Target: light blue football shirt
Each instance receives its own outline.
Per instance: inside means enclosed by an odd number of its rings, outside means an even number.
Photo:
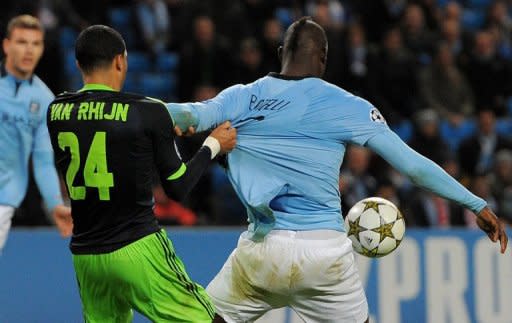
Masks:
[[[320,79],[312,77],[298,80],[281,79],[278,75],[265,77],[249,85],[237,85],[227,89],[214,99],[191,105],[199,120],[198,131],[208,129],[229,119],[238,132],[237,146],[228,156],[228,175],[240,198],[248,210],[251,231],[265,233],[270,229],[308,230],[325,229],[344,231],[338,181],[346,144],[351,143],[362,145],[371,137],[387,128],[385,123],[372,121],[372,112],[376,114],[376,109],[366,101]]]
[[[338,182],[340,169],[347,144],[366,145],[375,150],[397,168],[409,174],[415,182],[476,209],[483,208],[486,203],[466,190],[429,160],[414,152],[391,131],[379,111],[367,101],[316,77],[292,78],[273,73],[247,85],[235,85],[223,91],[215,98],[204,102],[180,104],[168,103],[168,108],[176,124],[185,130],[191,125],[201,131],[211,128],[229,119],[238,132],[236,148],[228,155],[228,176],[237,194],[248,210],[249,230],[255,239],[259,239],[272,229],[303,230],[330,229],[344,231]],[[442,188],[435,187],[437,182],[458,190],[442,192]],[[428,174],[418,178],[417,174]],[[418,166],[410,167],[411,163]]]
[[[52,209],[58,204],[63,204],[58,179],[54,164],[53,153],[46,124],[46,113],[49,104],[54,98],[53,94],[43,82],[35,75],[27,80],[18,80],[7,72],[2,64],[0,80],[0,204],[18,207],[24,198],[28,184],[28,176],[29,158],[32,154],[34,176],[42,196],[48,208]]]

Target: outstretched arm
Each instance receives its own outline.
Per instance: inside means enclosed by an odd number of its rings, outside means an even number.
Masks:
[[[173,119],[177,131],[187,132],[193,129],[194,132],[199,132],[207,130],[217,125],[221,119],[221,113],[218,106],[209,102],[198,102],[196,103],[167,103],[166,106]]]
[[[166,106],[172,117],[178,133],[188,131],[191,127],[195,132],[199,132],[211,129],[217,126],[227,120],[233,121],[242,113],[244,106],[239,101],[239,94],[243,87],[242,85],[235,85],[220,92],[215,98],[201,102],[189,103],[167,103]]]
[[[500,241],[502,254],[505,251],[508,240],[503,224],[486,205],[488,204],[482,199],[474,195],[436,164],[418,153],[405,144],[395,133],[388,129],[372,137],[366,142],[366,146],[371,149],[382,157],[396,169],[410,178],[412,182],[421,187],[437,194],[445,198],[456,202],[477,214],[477,223],[482,230],[487,233],[489,237],[493,242]]]

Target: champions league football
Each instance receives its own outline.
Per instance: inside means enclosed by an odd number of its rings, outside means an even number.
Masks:
[[[369,197],[358,202],[350,209],[345,219],[348,237],[351,239],[354,251],[362,255],[373,258],[382,257],[389,254],[397,248],[404,237],[405,231],[405,222],[401,213],[393,203],[385,199],[377,197]]]

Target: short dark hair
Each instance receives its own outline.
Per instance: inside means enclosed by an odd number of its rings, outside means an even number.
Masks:
[[[327,38],[325,32],[321,26],[314,22],[312,18],[307,15],[292,23],[285,33],[284,40],[284,51],[291,53],[293,57],[295,53],[305,49],[311,50],[314,46],[317,49],[323,49],[327,44]]]
[[[29,29],[36,30],[40,31],[44,33],[44,29],[38,18],[29,15],[21,15],[13,17],[8,23],[7,27],[6,38],[10,38],[14,29],[20,28],[21,29]]]
[[[124,54],[126,50],[126,46],[123,38],[117,31],[110,27],[103,25],[93,25],[83,30],[79,35],[76,41],[75,48],[75,57],[81,69],[85,73],[89,73],[99,68],[107,67],[117,55]]]

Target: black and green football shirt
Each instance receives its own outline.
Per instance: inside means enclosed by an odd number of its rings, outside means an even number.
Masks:
[[[162,102],[139,95],[117,92],[104,85],[88,84],[78,92],[61,94],[51,103],[47,115],[47,122],[58,170],[65,182],[71,202],[74,227],[70,247],[73,254],[85,254],[106,253],[120,248],[147,235],[158,231],[159,227],[153,213],[153,198],[152,191],[153,173],[157,172],[167,195],[176,200],[183,198],[197,182],[210,160],[211,150],[203,146],[187,164],[183,163],[178,154],[174,142],[173,123],[169,113]]]

